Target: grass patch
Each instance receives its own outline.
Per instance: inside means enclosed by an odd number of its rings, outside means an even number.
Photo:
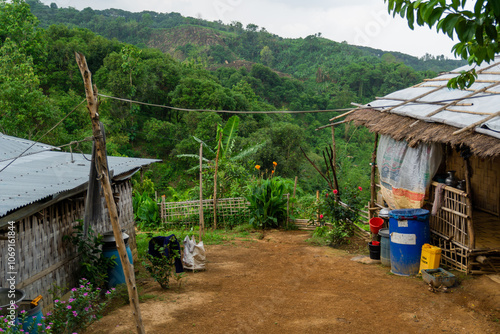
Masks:
[[[148,251],[149,241],[152,238],[158,236],[166,236],[174,234],[182,246],[182,242],[187,235],[190,239],[194,235],[196,240],[199,240],[199,227],[195,227],[190,229],[175,228],[171,229],[164,229],[156,231],[138,232],[136,238],[137,248],[139,257],[143,258]],[[237,225],[233,230],[216,230],[214,231],[206,229],[203,241],[205,245],[212,245],[221,244],[232,241],[236,238],[244,238],[249,236],[254,230],[251,224]]]

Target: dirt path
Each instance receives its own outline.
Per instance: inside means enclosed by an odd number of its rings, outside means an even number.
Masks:
[[[370,333],[500,333],[500,285],[486,277],[468,278],[462,281],[460,286],[447,293],[431,293],[421,279],[395,276],[389,273],[389,269],[378,265],[366,265],[351,261],[353,255],[327,247],[313,247],[303,242],[310,235],[306,232],[297,231],[293,232],[269,231],[263,240],[243,240],[221,245],[207,246],[208,271],[188,274],[186,285],[180,292],[161,290],[157,283],[147,280],[138,280],[138,284],[143,286],[141,293],[151,297],[140,306],[147,333]],[[114,311],[92,326],[86,333],[136,333],[128,305]]]

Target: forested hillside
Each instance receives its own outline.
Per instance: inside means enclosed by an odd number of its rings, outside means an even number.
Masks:
[[[95,11],[89,8],[82,11],[45,5],[36,0],[0,0],[0,131],[7,134],[36,140],[77,106],[73,113],[43,139],[47,143],[61,145],[91,136],[91,129],[84,104],[80,104],[84,98],[83,83],[73,54],[77,50],[85,55],[99,93],[113,97],[179,108],[262,112],[238,115],[237,134],[222,158],[219,182],[221,196],[238,196],[244,191],[245,181],[255,175],[254,165],[258,164],[269,171],[277,161],[277,175],[292,179],[298,175],[301,188],[307,192],[326,187],[299,150],[301,146],[313,160],[321,165],[323,160],[322,151],[331,141],[330,129],[314,131],[340,112],[289,114],[266,114],[261,111],[282,110],[298,111],[335,109],[349,107],[351,102],[363,103],[396,90],[407,87],[436,74],[432,70],[448,70],[458,66],[457,62],[429,56],[422,60],[406,55],[352,46],[327,40],[318,35],[300,39],[284,39],[254,25],[243,26],[239,23],[226,24],[183,17],[176,13],[131,13],[119,10]],[[155,182],[157,190],[173,199],[196,197],[196,173],[185,172],[198,161],[186,155],[197,155],[200,141],[206,143],[205,157],[211,161],[215,156],[218,123],[223,128],[233,114],[178,110],[128,102],[103,97],[100,107],[101,119],[106,126],[109,154],[161,158],[165,163],[156,165],[150,175]],[[341,125],[336,130],[338,164],[341,182],[355,181],[364,187],[368,184],[368,168],[373,136],[364,129]],[[72,148],[89,153],[89,143],[82,143]]]

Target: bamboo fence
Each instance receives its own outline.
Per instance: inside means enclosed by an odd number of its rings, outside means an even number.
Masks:
[[[199,224],[200,204],[199,200],[181,202],[167,202],[163,197],[159,204],[161,216],[161,221],[163,225],[175,224],[194,225]],[[231,225],[238,220],[248,220],[249,216],[248,211],[249,203],[245,198],[240,197],[236,198],[227,198],[217,199],[217,221],[223,225]],[[201,200],[205,224],[213,222],[214,213],[213,204],[213,199]]]

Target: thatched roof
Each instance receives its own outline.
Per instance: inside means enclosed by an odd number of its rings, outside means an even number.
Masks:
[[[347,116],[346,121],[352,121],[358,125],[362,125],[366,127],[372,132],[390,136],[397,141],[406,140],[412,148],[420,143],[433,143],[437,142],[442,143],[449,144],[455,147],[466,146],[470,147],[472,153],[482,158],[486,158],[496,156],[500,156],[500,139],[483,134],[469,131],[454,135],[453,134],[458,128],[449,125],[419,121],[413,118],[394,114],[386,113],[371,109],[360,109]]]
[[[476,68],[477,78],[474,84],[466,90],[452,90],[447,88],[447,80],[472,67],[465,66],[448,73],[444,73],[433,79],[427,79],[423,82],[414,86],[398,91],[377,99],[349,114],[346,120],[368,127],[372,132],[389,135],[396,140],[405,140],[412,146],[422,142],[436,142],[448,144],[455,146],[469,146],[475,155],[482,157],[500,156],[500,55],[490,64],[484,64]]]

